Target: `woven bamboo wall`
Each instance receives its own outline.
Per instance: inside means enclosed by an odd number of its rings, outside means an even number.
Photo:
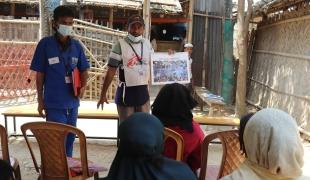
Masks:
[[[39,20],[17,20],[5,18],[0,19],[0,77],[0,105],[5,100],[12,100],[17,102],[17,98],[22,97],[34,96],[36,93],[34,84],[35,82],[34,73],[29,70],[30,63],[37,43],[39,40]],[[100,95],[103,78],[107,69],[106,63],[113,43],[120,38],[126,35],[126,33],[83,21],[79,20],[75,20],[74,26],[75,34],[75,38],[80,42],[91,65],[90,72],[89,71],[90,77],[88,81],[86,92],[84,96],[84,100],[98,100]],[[109,100],[114,99],[114,95],[117,87],[117,78],[115,78],[110,87],[107,94]],[[29,76],[30,82],[28,83],[28,78]],[[31,101],[36,100],[33,97]]]
[[[3,18],[5,17],[0,17],[0,40],[7,41],[16,41],[33,42],[37,42],[39,39],[39,31],[40,25],[38,20],[30,20],[26,19],[20,20],[16,20],[9,17]]]
[[[115,30],[94,24],[79,20],[75,20],[74,28],[75,32],[75,38],[79,40],[83,47],[84,47],[85,53],[91,65],[90,72],[89,71],[90,76],[84,96],[84,100],[98,100],[100,96],[103,79],[104,75],[106,74],[108,57],[112,47],[112,44],[116,42],[120,38],[121,38],[127,34],[124,32]],[[118,82],[116,77],[110,87],[107,94],[109,100],[114,99],[114,95],[117,87]]]
[[[282,109],[295,117],[299,125],[309,131],[310,127],[310,57],[310,16],[303,16],[296,18],[282,21],[262,26],[258,26],[257,34],[252,59],[249,76],[248,101],[251,103],[264,107],[274,107]]]

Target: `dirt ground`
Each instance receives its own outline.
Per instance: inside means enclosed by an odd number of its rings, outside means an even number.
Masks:
[[[9,144],[9,148],[11,156],[17,158],[20,164],[21,168],[22,180],[33,180],[37,179],[38,175],[35,170],[29,151],[25,142],[23,138],[19,137],[20,138],[10,138]],[[87,150],[88,160],[92,161],[109,169],[112,162],[116,153],[117,149],[115,141],[99,140],[87,140]],[[210,150],[211,154],[210,163],[213,164],[220,164],[221,149],[219,144],[212,145]],[[40,157],[37,144],[33,139],[31,145],[34,149],[34,152],[38,161],[40,161]],[[75,142],[74,151],[74,157],[79,157],[78,148],[79,144]],[[105,177],[109,171],[104,171],[99,174],[100,177]]]
[[[21,168],[22,180],[33,180],[37,179],[38,175],[35,170],[29,151],[23,138],[19,137],[20,138],[10,138],[9,143],[9,148],[11,156],[17,158],[20,164]],[[117,150],[116,143],[115,141],[101,140],[87,140],[87,151],[88,159],[109,169]],[[209,163],[212,164],[216,164],[216,165],[220,164],[222,150],[220,144],[211,144],[209,152]],[[304,143],[305,152],[304,161],[305,161],[304,170],[305,175],[310,178],[310,143]],[[38,161],[40,161],[40,157],[37,144],[33,139],[31,144],[34,149],[34,152],[36,156]],[[79,144],[76,142],[74,148],[74,157],[78,157],[78,148]],[[105,177],[109,171],[104,171],[99,174],[100,177]]]
[[[22,180],[33,180],[37,179],[38,174],[36,173],[30,153],[26,144],[23,138],[19,137],[20,138],[10,138],[9,148],[11,156],[17,158],[20,164],[21,168]],[[113,160],[117,150],[116,144],[114,141],[110,141],[88,140],[87,148],[87,152],[88,160],[92,161],[102,166],[109,168]],[[33,139],[31,145],[32,146],[36,157],[37,161],[40,161],[40,155],[37,143]],[[79,157],[78,148],[79,150],[79,144],[75,142],[74,149],[74,157]],[[107,171],[100,173],[100,177],[104,177],[109,172]]]
[[[87,139],[87,150],[88,160],[92,161],[109,169],[117,150],[116,141],[112,140],[101,140]],[[33,180],[37,179],[38,174],[36,172],[29,151],[23,138],[21,137],[16,138],[12,137],[9,140],[9,145],[10,155],[18,159],[21,167],[22,180]],[[79,125],[77,127],[82,129],[86,135],[90,135],[99,136],[103,135],[112,136],[116,135],[115,126],[112,122],[101,122],[94,120],[87,120],[77,124]],[[222,151],[220,144],[212,144],[209,153],[210,157],[208,162],[211,164],[220,164]],[[305,163],[304,168],[304,173],[310,178],[310,143],[304,143],[305,153],[304,159]],[[215,129],[220,130],[231,129],[231,127],[206,126],[202,126],[203,130],[213,130]],[[38,147],[34,139],[32,139],[32,145],[38,161],[40,161]],[[233,111],[231,107],[225,109],[225,111],[221,113],[226,116],[232,116]],[[29,119],[25,118],[26,119],[19,119],[17,125],[18,130],[20,125],[28,121],[33,121],[33,118]],[[74,148],[74,157],[79,157],[78,148],[79,144],[76,141]],[[104,171],[99,174],[100,177],[105,177],[109,171]],[[83,103],[82,106],[95,106],[93,102],[91,103]],[[2,126],[4,121],[2,116],[0,116],[0,123]],[[7,108],[0,108],[0,113],[4,111]],[[12,131],[12,122],[9,123],[10,129]],[[17,133],[21,134],[20,133],[19,129]],[[99,124],[104,123],[106,124]]]

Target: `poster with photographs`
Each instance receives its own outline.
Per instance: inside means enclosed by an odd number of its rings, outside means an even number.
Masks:
[[[172,83],[177,82],[177,83],[186,84],[190,82],[190,79],[189,74],[190,70],[189,57],[187,52],[183,52],[175,53],[170,55],[167,53],[160,52],[158,53],[153,53],[151,59],[151,70],[152,84],[155,85],[160,85]]]

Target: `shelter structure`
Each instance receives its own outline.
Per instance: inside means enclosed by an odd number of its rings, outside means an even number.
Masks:
[[[248,59],[249,63],[247,90],[247,99],[248,103],[261,107],[273,107],[282,109],[296,118],[300,127],[310,132],[310,84],[308,83],[310,79],[310,43],[310,2],[307,0],[274,0],[266,2],[262,1],[258,3],[255,9],[255,16],[253,21],[257,23],[257,29],[252,31],[249,47],[250,55]]]
[[[162,51],[171,48],[181,52],[184,41],[188,41],[186,36],[191,36],[188,32],[191,27],[191,13],[190,6],[193,6],[193,0],[150,0],[151,18],[151,40],[156,38],[157,42],[158,51]],[[143,0],[66,0],[62,0],[62,4],[70,5],[76,12],[76,18],[82,20],[122,31],[126,31],[127,18],[134,14],[142,14],[143,8]],[[10,19],[39,18],[39,0],[0,0],[0,16],[12,17]]]
[[[194,5],[193,22],[193,42],[194,46],[193,55],[193,63],[192,68],[194,69],[193,74],[193,81],[196,86],[201,86],[205,87],[215,94],[222,95],[227,103],[231,105],[234,93],[233,46],[233,34],[234,20],[232,17],[232,0],[196,0]]]

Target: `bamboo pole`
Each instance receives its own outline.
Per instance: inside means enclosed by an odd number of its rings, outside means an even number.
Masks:
[[[113,7],[110,8],[109,21],[109,28],[113,29],[113,17],[114,19],[113,14]]]
[[[79,39],[78,41],[79,41],[81,45],[84,49],[90,56],[91,59],[101,68],[102,68],[104,67],[100,65],[100,64],[91,52],[83,42]]]
[[[41,23],[37,20],[25,20],[19,19],[21,20],[11,19],[0,19],[0,23],[11,23],[26,24],[38,24]]]
[[[275,89],[268,85],[260,81],[256,80],[252,78],[247,78],[251,81],[270,90],[270,91],[274,91],[273,92],[288,96],[292,97],[305,101],[310,102],[310,97],[308,96],[295,95],[295,94],[285,92]]]
[[[254,50],[255,53],[269,54],[274,55],[286,57],[292,58],[292,60],[305,60],[310,61],[310,56],[302,55],[293,54],[280,52],[271,51],[261,50]]]
[[[190,20],[188,24],[187,37],[188,44],[189,43],[193,42],[192,41],[193,24],[193,20],[194,8],[194,0],[189,0],[189,12],[188,17]]]
[[[253,1],[251,0],[247,0],[248,2],[247,14],[245,16],[245,0],[238,0],[238,16],[237,14],[238,24],[237,43],[239,58],[239,64],[237,77],[236,98],[236,102],[235,111],[237,116],[240,117],[244,116],[246,113],[246,92],[247,62],[247,48],[248,40],[247,38],[249,26],[249,22],[252,15],[253,7],[252,8]]]
[[[74,34],[74,36],[80,39],[86,39],[84,40],[94,41],[100,43],[106,44],[111,46],[114,44],[110,42],[109,42],[96,39],[92,38],[89,38],[85,36],[81,36],[77,34]]]
[[[223,16],[219,16],[206,14],[198,13],[194,12],[196,13],[193,13],[193,15],[207,17],[217,19],[223,19]],[[225,19],[230,20],[234,19],[236,18],[232,18],[224,17]]]
[[[208,65],[206,61],[207,61],[208,55],[208,26],[209,20],[207,16],[205,17],[205,27],[204,44],[204,51],[203,60],[202,77],[202,87],[206,87],[206,81],[208,81],[208,76],[206,75],[207,73],[206,74],[206,69]],[[206,15],[208,14],[208,12],[206,9]]]
[[[10,8],[11,13],[9,13],[13,16],[15,16],[15,3],[11,3],[11,10]]]
[[[74,28],[78,28],[88,30],[97,32],[106,34],[111,35],[119,36],[123,36],[126,34],[122,33],[121,33],[113,31],[103,29],[99,29],[94,27],[87,26],[76,24],[73,25]]]
[[[84,21],[78,19],[74,19],[75,24],[76,23],[79,23],[95,27],[97,28],[106,30],[115,32],[123,34],[125,36],[127,33],[126,32],[113,29],[103,26],[99,25]]]
[[[145,25],[144,36],[146,39],[150,39],[150,33],[151,19],[150,4],[150,0],[144,0],[143,5],[143,18],[145,22]]]

